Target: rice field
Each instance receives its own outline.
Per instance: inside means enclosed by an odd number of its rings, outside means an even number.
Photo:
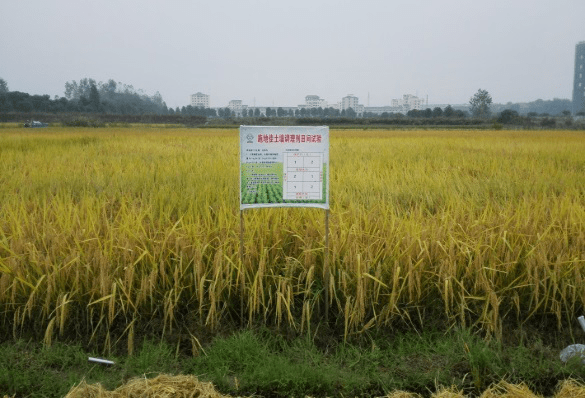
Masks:
[[[131,127],[96,129],[50,127],[45,129],[0,129],[0,329],[17,337],[36,337],[48,343],[59,338],[75,338],[107,348],[126,343],[131,354],[136,335],[180,333],[197,346],[197,330],[220,330],[227,325],[264,325],[298,333],[314,333],[326,315],[343,338],[398,326],[420,329],[430,325],[474,327],[498,338],[504,326],[540,321],[552,322],[558,330],[574,328],[585,303],[585,134],[577,131],[363,130],[330,130],[330,198],[329,267],[324,267],[325,215],[319,209],[261,209],[244,211],[243,262],[240,258],[239,163],[238,130]]]

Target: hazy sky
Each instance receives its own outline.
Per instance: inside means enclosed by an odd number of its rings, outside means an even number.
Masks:
[[[244,104],[263,106],[293,106],[303,103],[306,94],[316,94],[333,104],[349,93],[359,96],[360,103],[367,105],[368,92],[371,106],[386,105],[407,92],[428,98],[431,104],[464,103],[480,88],[488,90],[496,103],[532,101],[538,99],[571,98],[575,44],[585,40],[585,0],[414,0],[400,1],[352,0],[308,0],[286,1],[275,0],[137,1],[113,0],[0,0],[0,78],[6,80],[11,91],[63,96],[65,82],[89,77],[99,82],[110,79],[132,85],[150,95],[159,91],[168,105],[173,107],[188,105],[190,95],[199,91],[211,95],[211,107],[226,106],[231,99],[242,99]]]

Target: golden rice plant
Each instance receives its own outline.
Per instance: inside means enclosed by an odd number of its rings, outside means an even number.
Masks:
[[[329,308],[328,319],[345,338],[401,324],[420,328],[432,322],[448,327],[458,325],[475,327],[497,337],[506,323],[517,325],[536,319],[553,319],[559,329],[568,327],[584,308],[585,242],[585,134],[573,131],[440,131],[331,130],[330,171],[331,202],[329,268],[324,267],[324,212],[316,209],[262,209],[244,211],[243,260],[240,259],[240,219],[238,189],[239,155],[238,130],[131,127],[98,129],[5,129],[0,135],[0,328],[16,337],[30,335],[52,341],[57,338],[85,338],[107,349],[125,339],[131,352],[135,335],[180,333],[198,349],[196,330],[222,328],[226,324],[277,326],[301,333],[313,333]]]

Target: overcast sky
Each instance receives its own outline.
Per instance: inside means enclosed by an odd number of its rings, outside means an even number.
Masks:
[[[244,104],[262,106],[295,106],[304,102],[305,94],[315,94],[333,104],[348,94],[358,95],[361,104],[374,106],[385,105],[407,93],[428,97],[430,104],[464,104],[480,88],[488,90],[496,103],[532,101],[538,99],[571,98],[575,44],[585,40],[585,0],[434,0],[380,1],[309,0],[287,1],[274,0],[138,1],[112,0],[0,0],[0,75],[12,91],[63,96],[65,82],[89,77],[104,82],[111,78],[152,95],[158,90],[169,107],[188,105],[190,95],[197,92],[209,93],[212,107],[226,106],[231,99],[242,99]]]

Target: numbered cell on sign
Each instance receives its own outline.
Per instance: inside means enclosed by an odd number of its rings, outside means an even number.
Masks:
[[[283,199],[287,200],[291,200],[306,199],[308,194],[302,190],[303,186],[303,182],[286,182],[285,192],[283,192]]]
[[[302,190],[303,192],[312,193],[320,193],[321,189],[321,184],[318,182],[304,181],[302,184]]]
[[[299,156],[291,155],[293,156],[289,155],[285,157],[287,158],[286,165],[287,168],[290,169],[302,168],[303,166],[303,157]]]
[[[290,182],[298,182],[303,181],[303,172],[291,171],[293,172],[290,172],[286,173],[286,180]]]
[[[294,195],[298,192],[302,192],[303,185],[302,181],[294,182],[289,181],[286,185],[286,194],[289,195]]]
[[[305,156],[303,160],[303,167],[307,170],[316,171],[320,170],[321,164],[322,162],[321,157],[317,156]]]
[[[317,182],[321,181],[321,175],[319,171],[309,171],[307,172],[303,172],[302,175],[302,181],[309,182]]]

